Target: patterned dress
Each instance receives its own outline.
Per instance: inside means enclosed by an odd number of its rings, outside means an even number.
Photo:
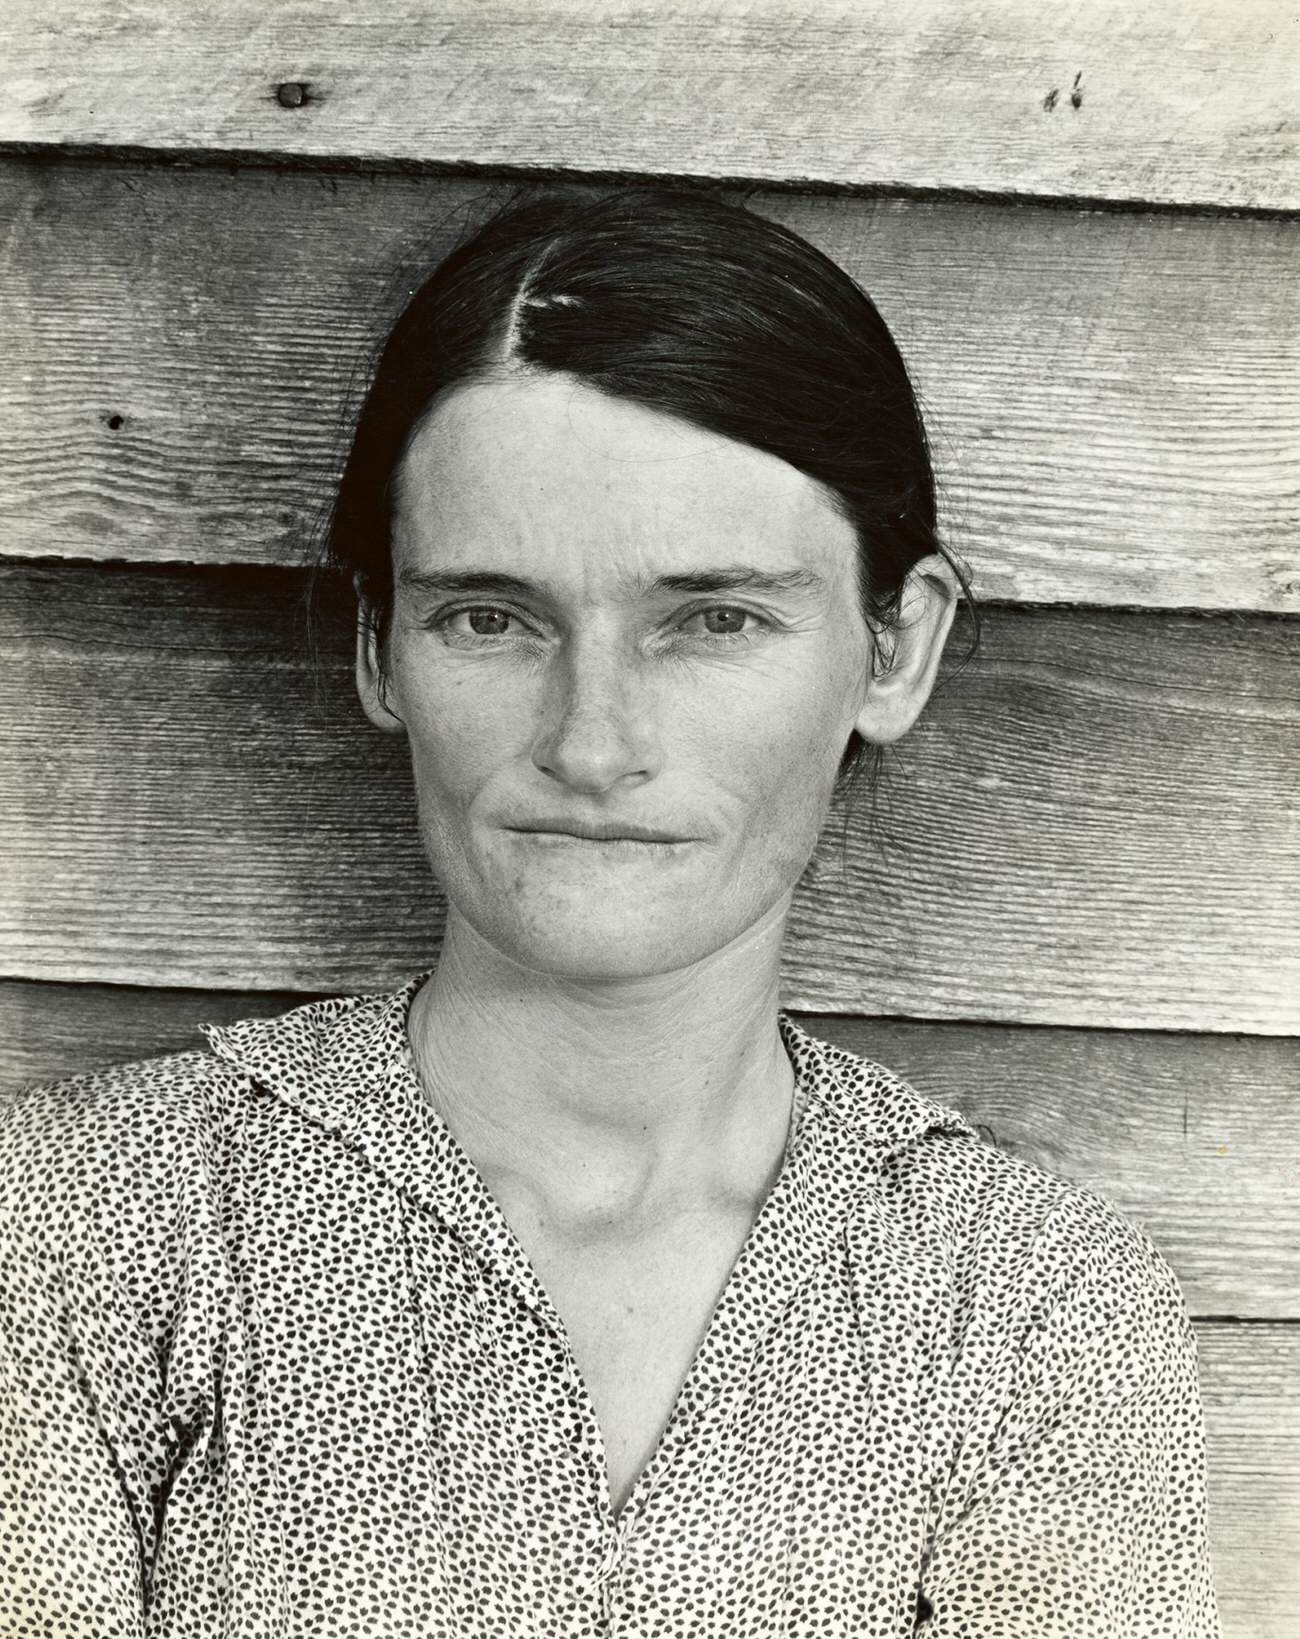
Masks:
[[[491,1636],[506,1639],[976,1636],[980,1639],[1214,1639],[1219,1630],[1207,1544],[1203,1429],[1193,1331],[1174,1275],[1146,1236],[1102,1199],[985,1145],[962,1117],[925,1099],[878,1065],[817,1041],[780,1016],[799,1091],[787,1158],[725,1285],[657,1447],[622,1510],[612,1510],[599,1428],[559,1317],[478,1172],[419,1091],[405,1028],[418,978],[392,996],[333,1000],[207,1033],[210,1048],[28,1091],[6,1109],[0,1144],[0,1634],[153,1639]]]

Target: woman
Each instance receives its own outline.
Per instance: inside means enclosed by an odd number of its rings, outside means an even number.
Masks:
[[[370,720],[409,741],[425,849],[450,905],[440,965],[392,996],[335,1000],[208,1034],[209,1049],[34,1092],[6,1124],[5,1633],[371,1635],[1212,1635],[1218,1630],[1206,1545],[1203,1443],[1193,1336],[1174,1276],[1146,1237],[1099,1198],[984,1146],[967,1123],[872,1064],[810,1038],[778,1009],[778,965],[787,912],[839,779],[912,725],[931,691],[961,581],[938,541],[926,438],[903,364],[873,305],[841,271],[791,232],[703,195],[636,190],[602,196],[548,195],[507,208],[434,272],[389,337],[336,501],[330,554],[358,595],[357,684]]]

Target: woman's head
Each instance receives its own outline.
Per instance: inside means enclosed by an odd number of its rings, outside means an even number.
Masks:
[[[414,295],[386,342],[358,427],[332,517],[329,546],[333,564],[353,578],[382,620],[391,594],[392,482],[412,434],[434,403],[464,383],[519,369],[561,373],[603,393],[659,411],[775,455],[821,484],[856,532],[860,602],[867,621],[879,629],[893,621],[907,571],[929,553],[947,555],[937,536],[935,486],[923,420],[902,358],[873,303],[835,263],[791,230],[709,194],[638,188],[600,195],[563,191],[533,195],[505,208],[444,260]]]
[[[928,695],[953,609],[954,575],[936,551],[934,488],[925,436],[906,370],[876,310],[845,274],[797,236],[739,208],[699,195],[635,189],[605,196],[545,195],[507,209],[451,255],[416,294],[389,339],[358,427],[330,530],[333,562],[351,574],[363,601],[357,677],[371,719],[410,737],[426,845],[453,907],[490,939],[551,970],[607,977],[699,958],[786,903],[815,843],[836,778],[861,742],[882,744],[906,730]],[[554,835],[565,828],[649,830],[674,842],[607,842]]]

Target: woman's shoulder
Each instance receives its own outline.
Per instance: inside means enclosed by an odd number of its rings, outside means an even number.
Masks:
[[[6,1098],[0,1109],[0,1231],[10,1254],[64,1260],[129,1245],[139,1266],[153,1264],[175,1238],[189,1201],[204,1194],[214,1137],[222,1125],[222,1110],[240,1090],[240,1078],[211,1051],[199,1049],[124,1064],[24,1088]]]
[[[0,1300],[35,1349],[56,1350],[90,1324],[117,1339],[116,1352],[134,1359],[137,1351],[162,1348],[175,1325],[188,1270],[219,1267],[221,1238],[212,1173],[212,1154],[221,1123],[220,1105],[236,1093],[235,1077],[214,1055],[201,1050],[158,1057],[30,1087],[8,1097],[0,1109]]]
[[[0,1102],[0,1303],[34,1334],[80,1324],[77,1316],[97,1316],[125,1346],[165,1348],[182,1312],[214,1318],[233,1290],[251,1202],[261,1200],[263,1185],[319,1158],[322,1131],[284,1089],[274,1089],[271,1067],[289,1081],[311,1066],[325,1079],[340,1079],[338,1030],[346,1021],[357,1034],[384,1007],[374,998],[337,998],[308,1004],[272,1018],[252,1018],[203,1030],[208,1045],[29,1086]]]
[[[210,1123],[216,1106],[237,1087],[241,1078],[210,1049],[198,1048],[116,1065],[25,1087],[8,1095],[0,1105],[0,1155],[8,1179],[11,1166],[26,1162],[25,1171],[47,1156],[53,1172],[70,1180],[85,1178],[96,1157],[106,1152],[158,1157],[191,1139]]]
[[[1178,1288],[1172,1269],[1143,1226],[1098,1188],[1008,1151],[981,1134],[963,1141],[946,1134],[922,1146],[899,1171],[899,1193],[928,1198],[959,1283],[973,1289],[997,1289],[1041,1316],[1083,1284],[1136,1299],[1141,1294]]]
[[[110,1221],[163,1223],[188,1209],[187,1196],[213,1192],[240,1152],[248,1159],[266,1148],[283,1149],[286,1127],[303,1125],[289,1093],[294,1083],[315,1076],[325,1081],[356,1080],[339,1074],[341,1065],[354,1072],[360,1055],[346,1059],[341,1044],[349,1028],[364,1039],[366,1024],[394,1009],[395,997],[330,997],[270,1017],[251,1017],[221,1026],[200,1026],[205,1045],[26,1087],[0,1102],[0,1218],[13,1233],[16,1223],[60,1225],[64,1237],[81,1223],[101,1230]]]
[[[1025,1300],[1030,1286],[1049,1299],[1085,1278],[1105,1280],[1105,1270],[1118,1285],[1167,1288],[1176,1283],[1170,1267],[1145,1230],[1099,1189],[1003,1147],[963,1109],[938,1101],[884,1065],[868,1057],[807,1037],[806,1065],[815,1071],[824,1105],[860,1135],[864,1180],[875,1180],[860,1196],[860,1211],[886,1214],[894,1232],[907,1237],[917,1250],[942,1262],[959,1288],[1017,1290]]]
[[[108,1146],[116,1151],[131,1148],[157,1153],[188,1143],[220,1126],[258,1085],[257,1064],[280,1065],[287,1074],[304,1065],[327,1066],[343,1023],[367,1018],[391,1004],[394,998],[363,995],[322,998],[270,1016],[255,1015],[222,1024],[197,1024],[195,1048],[117,1064],[22,1088],[0,1099],[0,1154],[53,1150],[73,1163],[78,1154]]]

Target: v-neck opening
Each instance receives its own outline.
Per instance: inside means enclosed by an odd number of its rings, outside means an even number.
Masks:
[[[562,1333],[568,1357],[582,1386],[604,1465],[603,1499],[609,1521],[621,1533],[633,1525],[678,1451],[693,1439],[703,1418],[729,1393],[742,1390],[758,1344],[820,1260],[809,1260],[759,1325],[752,1325],[744,1348],[736,1353],[729,1330],[747,1302],[754,1264],[772,1253],[773,1220],[795,1204],[796,1193],[806,1186],[806,1157],[797,1158],[804,1134],[795,1132],[793,1121],[786,1152],[772,1187],[764,1199],[715,1298],[699,1340],[677,1388],[667,1416],[620,1509],[614,1510],[608,1482],[608,1460],[602,1431],[589,1390],[576,1364],[566,1331]]]
[[[808,1235],[808,1144],[814,1141],[819,1118],[812,1087],[791,1047],[789,1021],[779,1016],[782,1039],[793,1074],[791,1114],[780,1166],[716,1295],[701,1335],[674,1395],[670,1410],[622,1505],[615,1510],[605,1436],[589,1384],[580,1367],[564,1318],[483,1174],[422,1090],[407,1029],[413,990],[395,1023],[400,1044],[397,1059],[406,1094],[417,1099],[443,1139],[444,1156],[459,1176],[443,1202],[445,1214],[474,1256],[534,1309],[558,1341],[582,1409],[598,1477],[599,1498],[606,1527],[616,1534],[628,1531],[677,1451],[691,1440],[701,1420],[730,1387],[742,1388],[756,1346],[819,1261],[826,1238]],[[774,1264],[794,1247],[817,1256],[799,1258],[798,1278],[785,1283],[754,1280],[751,1264]],[[478,1200],[478,1214],[456,1199],[458,1184]],[[485,1216],[493,1229],[489,1238],[480,1238]],[[780,1214],[786,1237],[771,1221]],[[737,1332],[745,1335],[741,1351],[736,1352]],[[769,1301],[755,1305],[755,1289]]]
[[[342,1137],[419,1207],[441,1221],[487,1278],[498,1282],[558,1340],[589,1460],[596,1469],[605,1527],[625,1529],[641,1514],[678,1453],[696,1437],[708,1412],[726,1397],[738,1400],[752,1376],[757,1349],[841,1237],[853,1203],[868,1188],[879,1162],[936,1124],[962,1129],[962,1119],[922,1099],[886,1071],[880,1073],[898,1101],[865,1103],[838,1074],[845,1055],[806,1034],[782,1011],[777,1020],[795,1078],[791,1123],[782,1163],[716,1296],[663,1425],[620,1510],[614,1511],[604,1434],[563,1318],[482,1174],[423,1092],[415,1070],[407,1030],[411,1002],[427,975],[418,975],[391,996],[311,1005],[268,1025],[255,1021],[208,1032],[214,1050],[258,1078],[279,1097]],[[331,1051],[337,1041],[347,1044],[338,1058]]]

